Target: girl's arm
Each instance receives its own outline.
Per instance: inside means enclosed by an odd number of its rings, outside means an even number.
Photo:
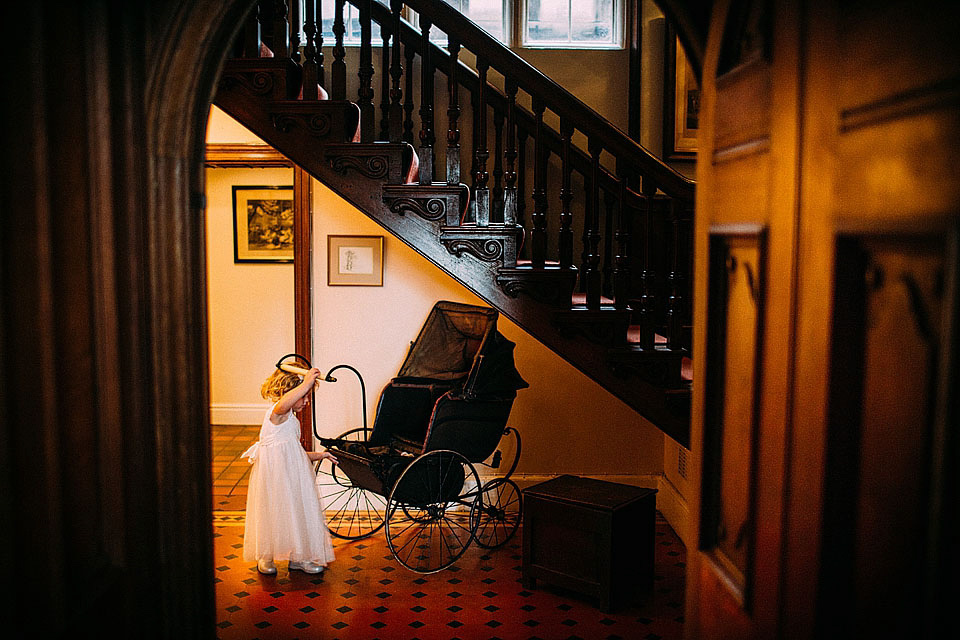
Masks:
[[[281,422],[280,418],[286,414],[308,393],[312,390],[318,378],[321,374],[318,368],[311,368],[305,376],[303,381],[296,387],[284,394],[276,404],[270,417],[272,423],[278,424]]]
[[[324,459],[329,459],[335,464],[339,461],[327,450],[321,452],[313,451],[307,452],[308,458],[313,462]]]

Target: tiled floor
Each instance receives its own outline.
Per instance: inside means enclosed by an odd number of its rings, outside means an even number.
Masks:
[[[619,638],[665,640],[682,639],[685,553],[682,542],[659,514],[656,525],[655,580],[654,593],[633,606],[604,615],[590,599],[539,583],[537,590],[525,590],[520,582],[522,531],[500,550],[485,550],[473,544],[452,568],[424,576],[405,569],[392,557],[382,530],[361,541],[334,540],[336,559],[320,577],[288,571],[282,563],[276,576],[263,576],[242,559],[243,512],[246,474],[250,465],[237,457],[256,437],[256,428],[243,434],[239,428],[214,428],[215,463],[223,466],[214,470],[214,552],[217,637],[222,639],[359,638],[407,639],[472,638]]]
[[[260,426],[212,426],[212,428],[212,445],[213,463],[212,467],[214,510],[215,518],[219,512],[235,512],[245,510],[246,490],[251,464],[245,459],[241,459],[240,455],[258,438]]]

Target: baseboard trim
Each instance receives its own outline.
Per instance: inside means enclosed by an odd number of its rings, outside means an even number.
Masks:
[[[681,539],[687,549],[691,549],[691,542],[688,538],[689,509],[686,500],[676,487],[666,476],[658,476],[657,508]]]
[[[266,404],[210,404],[210,411],[211,425],[261,425],[266,411],[270,405]]]

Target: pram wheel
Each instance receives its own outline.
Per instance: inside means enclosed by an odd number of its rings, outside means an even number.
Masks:
[[[366,489],[354,483],[339,466],[328,460],[322,460],[317,468],[317,485],[323,496],[327,526],[332,536],[350,540],[357,540],[371,535],[384,526],[384,515],[386,511],[386,500],[382,495]],[[362,428],[354,428],[340,435],[337,439],[365,443],[367,431]],[[337,452],[333,449],[332,453],[336,456]]]
[[[449,567],[464,553],[472,541],[474,532],[470,512],[478,497],[479,477],[474,467],[465,456],[451,450],[435,450],[419,456],[405,468],[394,484],[388,502],[386,518],[386,535],[389,548],[399,563],[418,573],[432,573]]]
[[[519,526],[522,512],[522,495],[516,483],[506,478],[497,478],[483,485],[479,498],[475,501],[470,514],[471,528],[478,546],[490,549],[500,547],[512,538]]]

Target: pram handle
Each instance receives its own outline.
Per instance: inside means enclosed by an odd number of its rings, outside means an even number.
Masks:
[[[282,370],[302,376],[306,376],[309,372],[309,370],[290,364],[282,364],[278,366]],[[328,374],[327,375],[318,379],[318,381],[331,382],[335,382],[338,380]]]

